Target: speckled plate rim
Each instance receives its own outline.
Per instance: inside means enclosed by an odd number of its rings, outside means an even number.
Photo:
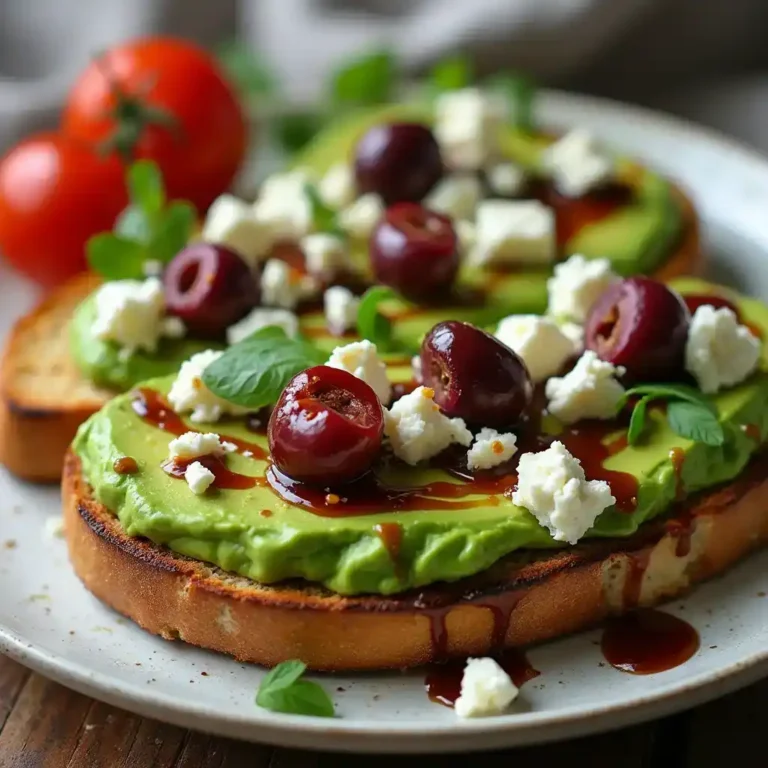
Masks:
[[[433,724],[394,723],[389,721],[379,727],[350,720],[329,720],[252,711],[243,714],[222,716],[204,705],[114,679],[32,644],[0,624],[0,651],[29,667],[62,684],[116,706],[177,725],[232,737],[300,748],[328,749],[367,752],[441,752],[487,749],[549,741],[618,728],[694,706],[730,692],[768,675],[768,650],[749,654],[735,662],[718,666],[676,682],[662,684],[652,693],[602,706],[568,706],[552,712],[534,711],[478,720],[437,722]],[[575,95],[548,92],[542,96],[540,112],[543,123],[564,126],[576,124],[590,128],[652,165],[658,164],[696,195],[697,173],[671,163],[670,149],[653,143],[666,134],[666,145],[692,142],[718,156],[718,162],[740,164],[746,182],[763,187],[768,198],[768,162],[761,155],[726,138],[683,121],[619,103]],[[756,209],[737,211],[752,220],[751,237],[760,239],[768,252],[768,229],[762,237],[754,228]],[[644,135],[647,140],[639,150],[639,137]],[[731,224],[738,231],[738,219]]]

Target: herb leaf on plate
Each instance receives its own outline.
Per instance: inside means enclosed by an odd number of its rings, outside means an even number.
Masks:
[[[711,446],[721,446],[724,441],[724,431],[715,414],[710,410],[700,405],[685,401],[680,400],[669,403],[667,411],[667,416],[669,424],[673,431],[682,437]]]
[[[334,73],[331,84],[331,100],[337,106],[368,106],[384,103],[391,100],[394,94],[397,77],[396,64],[393,54],[388,51],[379,51],[363,57],[354,59]]]
[[[383,351],[391,345],[393,332],[392,323],[390,319],[380,312],[379,305],[383,302],[396,298],[396,294],[390,288],[383,286],[374,286],[366,291],[361,298],[358,310],[357,323],[357,331],[362,338],[370,341]]]
[[[322,717],[333,717],[335,713],[332,700],[326,691],[318,683],[301,679],[307,666],[299,660],[289,660],[277,665],[263,678],[256,696],[256,702],[258,706],[272,711],[290,714],[307,715]]]
[[[475,79],[472,64],[469,57],[458,55],[443,59],[435,64],[430,73],[429,79],[432,90],[437,93],[465,88],[471,85]]]
[[[526,132],[531,132],[535,129],[534,112],[534,103],[537,90],[535,85],[531,79],[521,74],[503,73],[486,80],[487,87],[506,96],[509,103],[511,122],[519,129]]]
[[[346,236],[338,222],[337,212],[325,204],[320,195],[315,185],[308,182],[305,186],[305,193],[310,202],[314,227],[317,231],[330,233],[342,237]]]

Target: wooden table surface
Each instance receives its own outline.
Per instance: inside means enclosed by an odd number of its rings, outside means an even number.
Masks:
[[[364,765],[370,768],[404,762],[402,757],[348,755],[305,752],[244,743],[201,734],[134,715],[75,693],[36,674],[0,655],[0,768],[268,768],[309,768],[313,766],[340,768]],[[547,768],[562,759],[562,764],[595,768],[765,768],[768,764],[764,719],[768,709],[768,679],[742,691],[686,713],[612,733],[552,745],[463,756],[413,757],[407,762],[421,766],[443,765],[512,766],[516,768]]]

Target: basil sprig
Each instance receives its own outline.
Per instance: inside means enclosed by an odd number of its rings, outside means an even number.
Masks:
[[[192,233],[196,216],[194,207],[188,201],[175,201],[168,203],[160,170],[153,161],[142,160],[131,165],[127,173],[127,181],[130,203],[118,218],[113,232],[100,233],[90,238],[86,246],[87,257],[91,268],[107,280],[140,279],[144,276],[144,264],[148,261],[157,261],[165,265],[186,245]]]
[[[230,347],[216,360],[205,369],[202,376],[203,382],[213,393],[230,402],[254,410],[276,403],[282,391],[294,375],[305,369],[324,362],[327,357],[304,339],[288,337],[283,329],[275,326],[268,326]]]
[[[687,439],[713,446],[721,446],[725,438],[723,428],[718,419],[715,405],[699,391],[690,386],[673,384],[645,384],[628,389],[619,407],[624,407],[629,398],[641,396],[632,412],[627,436],[629,444],[634,445],[640,441],[646,425],[647,409],[653,401],[667,400],[667,420],[671,429],[678,435]]]
[[[383,286],[375,286],[368,289],[361,298],[358,309],[357,322],[357,330],[359,335],[375,344],[379,350],[384,351],[391,347],[393,338],[393,326],[390,319],[380,312],[379,306],[383,302],[396,298],[396,294],[390,288]]]
[[[317,683],[302,678],[307,666],[299,660],[290,660],[278,664],[263,678],[256,696],[257,705],[268,710],[282,713],[323,717],[334,717],[334,705],[328,693]]]

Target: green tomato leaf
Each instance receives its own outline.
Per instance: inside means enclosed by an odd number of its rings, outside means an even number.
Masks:
[[[161,211],[165,203],[166,198],[162,175],[155,162],[147,160],[141,160],[132,164],[128,171],[128,189],[131,202],[145,212],[150,219]]]
[[[333,104],[340,105],[363,106],[380,104],[391,100],[396,78],[396,69],[394,56],[389,51],[380,51],[362,58],[358,58],[335,72],[331,85],[331,93]]]
[[[357,325],[358,334],[364,339],[371,341],[382,351],[389,347],[392,340],[393,330],[391,321],[379,311],[379,305],[383,302],[396,297],[396,295],[391,289],[384,286],[374,286],[366,291],[362,297],[358,308]]]
[[[474,74],[472,64],[469,57],[458,55],[439,61],[432,69],[430,75],[430,83],[435,93],[461,89],[470,85],[474,80]]]
[[[662,383],[660,384],[652,383],[636,386],[626,391],[623,402],[626,402],[628,398],[639,395],[648,396],[654,399],[681,400],[699,405],[715,413],[716,409],[713,403],[699,390],[687,385]]]
[[[533,81],[522,75],[511,73],[505,73],[494,76],[487,81],[488,87],[505,95],[509,102],[511,122],[519,129],[526,132],[531,132],[535,129],[534,111],[534,102],[537,90]]]
[[[251,336],[227,349],[222,356],[206,368],[202,377],[207,387],[217,395],[228,401],[254,410],[276,403],[285,386],[296,373],[324,362],[327,356],[306,341],[298,338],[289,338],[281,328],[271,326],[260,330]]]
[[[175,255],[187,245],[194,228],[196,217],[196,211],[193,205],[186,201],[175,201],[168,206],[158,219],[150,240],[148,251],[149,257],[165,264],[171,261]]]
[[[647,408],[652,399],[651,397],[644,397],[634,407],[631,417],[627,435],[629,445],[636,445],[639,441],[645,426]]]
[[[145,248],[141,243],[110,233],[101,233],[90,238],[86,245],[86,253],[88,262],[91,268],[106,280],[137,279],[144,279],[143,265],[147,257]]]
[[[716,416],[710,409],[701,404],[688,401],[677,400],[669,404],[667,411],[667,416],[670,427],[679,436],[698,442],[713,446],[723,445],[725,437],[723,428]]]

